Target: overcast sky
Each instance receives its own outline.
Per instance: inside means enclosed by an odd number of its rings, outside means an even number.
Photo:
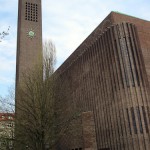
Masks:
[[[43,39],[51,39],[55,44],[57,51],[57,67],[61,65],[65,60],[80,44],[96,27],[111,11],[117,11],[134,16],[148,20],[150,20],[150,0],[54,0],[42,0],[42,11],[43,21],[42,19],[43,27]],[[10,25],[10,31],[9,36],[5,37],[5,38],[0,44],[0,95],[6,95],[9,87],[15,84],[15,78],[16,56],[17,26],[18,0],[0,0],[1,4],[0,5],[0,31],[6,30]]]

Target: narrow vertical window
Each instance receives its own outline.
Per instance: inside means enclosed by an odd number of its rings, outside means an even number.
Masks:
[[[114,42],[116,51],[118,64],[120,76],[122,84],[123,89],[124,87],[123,77],[121,67],[119,56],[119,54],[117,48],[117,44],[116,39]]]
[[[133,125],[135,135],[136,133],[137,135],[137,129],[135,116],[134,109],[135,108],[131,107],[131,113]]]
[[[144,106],[142,106],[143,117],[144,119],[145,127],[147,134],[149,132],[148,128],[147,117],[146,119],[146,114]]]
[[[129,82],[128,71],[130,67],[129,62],[129,58],[127,50],[125,43],[125,40],[124,39],[120,39],[119,41],[120,43],[120,47],[122,60],[124,68],[124,71],[125,79],[127,87],[131,86],[129,84]]]
[[[131,77],[130,78],[130,79],[132,86],[135,86],[135,83],[133,73],[133,69],[131,63],[132,56],[130,56],[129,52],[129,48],[128,47],[126,38],[124,38],[126,43],[126,49],[128,56],[128,62],[127,69],[129,72]]]
[[[122,121],[120,116],[119,114],[120,121],[121,133],[122,137],[123,136],[123,132]],[[121,114],[120,110],[119,113],[120,114]]]
[[[128,124],[130,135],[132,134],[130,121],[128,108],[126,108],[127,117],[128,121]]]
[[[142,121],[141,120],[140,110],[138,106],[136,108],[138,119],[140,129],[140,133],[143,133]]]
[[[131,40],[131,37],[129,37],[129,39],[131,47],[132,57],[134,65],[135,70],[135,74],[137,82],[138,87],[140,84],[138,72],[136,63],[135,56],[133,50],[134,52]],[[137,55],[137,54],[136,53],[136,55]]]
[[[148,117],[150,123],[150,110],[148,105],[147,107]]]

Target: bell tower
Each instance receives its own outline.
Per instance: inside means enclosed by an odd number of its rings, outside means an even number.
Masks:
[[[41,5],[41,0],[19,0],[18,5],[18,24],[17,43],[17,54],[16,73],[16,89],[17,87],[17,86],[22,79],[21,79],[22,74],[26,72],[26,71],[37,63],[38,63],[39,59],[42,55],[42,24]]]
[[[17,51],[16,70],[16,87],[15,108],[16,118],[22,118],[23,113],[19,108],[23,101],[21,95],[20,97],[18,93],[19,91],[19,87],[22,83],[24,74],[27,73],[34,68],[36,64],[38,64],[42,62],[42,23],[41,4],[41,0],[18,0],[18,22],[17,41]],[[15,122],[15,138],[16,136],[19,140],[19,133],[20,131],[18,122]],[[19,147],[22,146],[19,142],[15,142],[15,149],[18,150],[23,149]]]

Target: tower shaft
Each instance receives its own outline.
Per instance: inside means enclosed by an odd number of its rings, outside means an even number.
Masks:
[[[41,5],[41,0],[19,0],[18,7],[18,22],[17,49],[16,77],[16,86],[19,84],[22,79],[22,74],[23,74],[34,66],[40,59],[42,55],[42,24]]]

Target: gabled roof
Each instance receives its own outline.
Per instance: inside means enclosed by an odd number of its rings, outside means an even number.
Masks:
[[[115,13],[127,16],[135,18],[146,21],[149,21],[135,16],[134,16],[124,13],[117,11],[113,11],[111,12]]]
[[[137,27],[141,27],[142,28],[143,23],[145,28],[149,28],[150,26],[150,21],[146,21],[146,20],[135,17],[125,14],[122,13],[117,11],[111,11],[106,17],[92,32],[77,48],[64,62],[55,72],[54,74],[57,75],[63,74],[63,72],[64,72],[78,59],[91,44],[92,43],[96,40],[99,35],[103,34],[103,33],[106,29],[112,25],[124,22],[127,22],[135,24]]]

